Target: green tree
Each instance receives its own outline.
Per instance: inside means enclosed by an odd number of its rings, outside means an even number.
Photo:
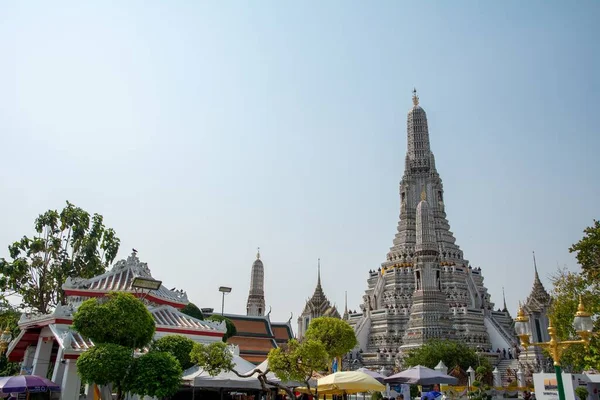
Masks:
[[[323,344],[330,360],[344,355],[354,348],[357,344],[357,340],[353,328],[345,321],[337,318],[327,317],[321,317],[311,320],[305,335],[306,340],[313,340]]]
[[[100,343],[83,353],[77,360],[77,368],[83,382],[86,383],[95,383],[101,385],[113,384],[117,392],[117,398],[122,400],[129,376],[129,370],[133,360],[133,354],[131,349],[117,344],[107,343]]]
[[[594,320],[594,331],[597,332],[600,328],[600,286],[600,282],[589,279],[586,274],[577,273],[562,269],[552,279],[554,287],[552,293],[552,305],[549,317],[556,330],[556,334],[560,340],[565,340],[578,337],[573,326],[573,320],[581,297],[587,311],[591,313]],[[600,369],[600,339],[594,335],[590,340],[589,352],[585,351],[583,345],[572,345],[563,352],[561,363],[567,370],[579,371],[591,368]]]
[[[130,293],[114,292],[108,294],[106,298],[100,299],[93,298],[85,301],[78,309],[74,316],[73,327],[83,335],[89,338],[95,343],[114,343],[130,348],[141,348],[151,342],[155,329],[155,323],[153,317],[142,302]]]
[[[191,361],[190,354],[195,344],[194,341],[186,337],[179,335],[169,335],[161,338],[152,343],[151,351],[156,352],[165,352],[174,356],[177,360],[184,371],[194,365]]]
[[[226,325],[226,333],[223,337],[223,342],[227,342],[228,338],[235,336],[237,334],[237,330],[233,322],[228,318],[220,315],[214,314],[207,318],[207,320],[215,322],[220,322],[225,321]]]
[[[410,367],[420,365],[430,368],[434,368],[441,360],[448,368],[453,368],[458,365],[464,370],[473,367],[478,369],[482,375],[486,375],[491,374],[492,368],[488,360],[484,357],[477,354],[474,350],[463,343],[454,341],[432,340],[417,348],[410,349],[403,360],[403,367]],[[477,367],[483,367],[481,370]]]
[[[594,219],[593,225],[584,229],[584,237],[578,242],[574,244],[569,248],[569,252],[575,252],[577,260],[580,265],[585,276],[589,279],[595,282],[600,282],[600,221]]]
[[[104,272],[117,255],[120,242],[112,229],[105,228],[102,215],[94,214],[91,218],[89,213],[68,202],[66,206],[61,212],[50,210],[38,216],[34,223],[35,235],[31,237],[26,236],[8,246],[11,261],[0,258],[0,289],[5,296],[16,295],[21,298],[21,306],[35,312],[45,314],[58,305],[66,303],[62,287],[67,277],[78,277],[89,278]]]
[[[180,311],[185,314],[199,320],[204,320],[204,316],[201,310],[194,304],[190,302],[183,308]]]
[[[330,355],[327,351],[325,345],[319,341],[308,338],[301,343],[292,338],[284,348],[280,348],[273,349],[269,352],[268,359],[269,368],[283,381],[289,381],[304,382],[309,389],[310,387],[310,380],[315,372],[326,370]],[[314,397],[318,398],[318,394]]]
[[[177,392],[181,384],[182,369],[177,359],[171,354],[164,352],[152,351],[135,360],[131,368],[130,378],[127,388],[130,392],[142,396],[147,396],[161,398],[169,397]]]
[[[214,376],[226,371],[234,371],[233,353],[228,348],[224,342],[214,342],[207,345],[198,343],[195,343],[190,355],[192,362],[198,365],[206,371],[209,375]]]
[[[83,382],[92,382],[103,385],[111,383],[116,390],[118,400],[122,400],[125,393],[140,387],[131,385],[132,383],[148,377],[133,375],[137,372],[131,367],[134,363],[134,349],[143,347],[149,344],[152,339],[155,329],[154,319],[141,300],[128,293],[109,293],[106,298],[86,300],[78,309],[73,318],[73,327],[83,335],[92,340],[95,346],[81,355],[77,362],[78,371]],[[144,368],[139,368],[140,373],[148,371]]]
[[[20,332],[18,325],[18,322],[21,314],[13,308],[10,304],[3,304],[0,313],[0,333],[6,330],[10,331],[13,339],[18,336]],[[7,376],[18,375],[20,372],[20,363],[16,362],[10,362],[6,356],[6,352],[2,352],[0,355],[0,376]]]
[[[579,400],[587,400],[589,393],[585,386],[584,388],[580,386],[575,389],[575,392]]]
[[[269,391],[267,385],[273,386],[285,391],[292,399],[296,398],[290,388],[277,382],[270,381],[266,376],[270,371],[269,367],[264,371],[257,368],[244,374],[239,373],[235,368],[235,364],[233,360],[233,354],[224,342],[214,342],[207,345],[196,343],[191,353],[192,362],[196,364],[210,375],[215,376],[223,372],[230,371],[241,377],[248,377],[256,375],[264,391]]]

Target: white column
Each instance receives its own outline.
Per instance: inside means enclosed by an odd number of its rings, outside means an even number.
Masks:
[[[42,377],[46,377],[49,368],[50,360],[52,349],[54,342],[54,338],[52,334],[49,330],[43,329],[39,337],[33,362],[33,368],[32,375],[37,375]]]
[[[61,396],[61,400],[78,400],[80,391],[81,381],[79,376],[77,372],[76,364],[76,360],[72,359],[67,359],[69,360],[65,360],[65,368],[61,388],[62,392]]]
[[[497,387],[501,387],[502,385],[501,376],[500,372],[497,367],[492,371],[493,376],[494,386]]]
[[[34,346],[28,346],[25,351],[24,357],[22,362],[21,365],[21,374],[30,374],[32,369],[33,365],[34,356],[36,351],[36,347]]]
[[[517,371],[517,376],[518,386],[521,387],[525,387],[524,373],[523,372],[520,367],[519,367]]]
[[[65,364],[62,359],[63,357],[64,351],[65,350],[61,347],[60,346],[57,354],[53,372],[51,380],[55,383],[59,384],[60,385],[62,381],[64,373],[65,368]]]

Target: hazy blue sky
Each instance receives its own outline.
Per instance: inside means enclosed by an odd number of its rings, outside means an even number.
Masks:
[[[432,146],[443,182],[449,223],[467,259],[481,268],[494,302],[501,304],[504,285],[511,311],[529,294],[533,277],[531,252],[535,249],[541,278],[549,289],[549,277],[559,266],[578,267],[567,249],[599,215],[600,84],[599,1],[410,2],[406,1],[249,2],[240,1],[16,2],[0,4],[0,246],[0,256],[8,256],[5,245],[33,231],[34,217],[50,208],[61,209],[66,199],[91,212],[100,212],[122,240],[119,258],[127,257],[132,247],[166,285],[185,289],[198,306],[221,309],[220,284],[234,287],[225,302],[226,312],[244,312],[256,247],[260,245],[265,265],[266,301],[275,320],[296,318],[316,285],[317,259],[322,258],[322,282],[327,296],[343,310],[344,291],[348,291],[349,307],[357,310],[366,286],[367,270],[378,268],[393,240],[399,212],[398,184],[403,172],[406,143],[406,114],[411,105],[411,88],[416,87],[429,119]]]

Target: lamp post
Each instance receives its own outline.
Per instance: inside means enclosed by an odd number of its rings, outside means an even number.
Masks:
[[[7,326],[0,336],[0,354],[4,354],[6,351],[12,339],[12,335],[11,332]]]
[[[224,313],[224,300],[225,294],[231,293],[232,289],[231,287],[220,286],[222,287],[219,287],[219,290],[222,294],[222,312],[221,314],[223,317]]]
[[[585,310],[581,296],[579,296],[579,305],[573,322],[573,326],[575,330],[581,338],[580,340],[575,340],[559,341],[556,335],[556,329],[550,320],[548,331],[551,341],[538,343],[530,343],[531,329],[529,323],[529,319],[525,314],[521,306],[519,307],[515,321],[515,329],[523,347],[526,349],[530,345],[537,346],[547,350],[553,359],[555,372],[557,381],[557,387],[559,396],[559,400],[565,400],[564,385],[563,387],[561,364],[561,357],[565,349],[574,344],[583,344],[587,352],[593,328],[593,322],[591,318],[591,314]]]
[[[152,291],[158,290],[162,286],[162,281],[157,280],[147,277],[137,276],[133,278],[131,286],[133,290],[137,293],[141,293],[140,299],[144,300],[147,295]],[[148,290],[148,292],[144,292],[144,290]]]

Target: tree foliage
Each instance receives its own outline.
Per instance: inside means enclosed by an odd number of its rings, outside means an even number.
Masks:
[[[288,381],[305,382],[310,388],[309,380],[312,376],[314,372],[326,370],[329,357],[325,345],[318,341],[313,339],[307,339],[301,343],[294,339],[291,339],[285,348],[280,348],[273,349],[269,352],[268,359],[269,368],[283,381]]]
[[[233,354],[224,342],[214,342],[207,345],[205,344],[195,343],[190,355],[191,361],[204,369],[209,375],[214,376],[226,371],[231,371],[234,369],[235,365],[233,361]]]
[[[177,392],[181,383],[182,369],[177,359],[171,354],[164,352],[152,351],[135,360],[131,368],[130,378],[127,387],[127,391],[134,393],[140,396],[147,396],[161,398],[171,396]]]
[[[574,244],[569,248],[569,252],[575,252],[577,260],[581,267],[584,275],[589,279],[596,282],[600,282],[600,221],[594,219],[593,225],[584,229],[584,237],[578,242]]]
[[[163,352],[171,354],[179,363],[182,369],[185,370],[194,365],[191,360],[190,354],[195,344],[194,341],[186,337],[179,335],[170,335],[161,338],[152,343],[151,351],[156,352]]]
[[[149,361],[143,361],[138,368],[138,361],[134,357],[134,349],[141,348],[151,342],[155,329],[154,319],[141,300],[128,293],[110,293],[104,298],[86,300],[78,309],[74,316],[72,326],[84,336],[89,337],[96,345],[82,354],[77,361],[78,371],[84,382],[92,382],[102,385],[106,385],[112,383],[117,392],[117,400],[122,400],[125,392],[137,394],[137,390],[149,391],[156,390],[149,382],[147,386],[142,386],[140,382],[155,379],[156,371],[146,366]],[[167,355],[158,357],[151,356],[148,360],[160,360],[160,365],[168,367],[165,379],[165,391],[171,390],[172,386],[168,385],[174,371],[179,371],[178,380],[181,376],[181,368],[177,360],[172,356],[165,353],[155,353]]]
[[[235,336],[237,334],[237,330],[233,322],[228,318],[220,315],[214,314],[207,318],[207,320],[215,322],[220,322],[225,321],[226,325],[226,333],[223,337],[223,342],[227,342],[228,338]]]
[[[199,320],[204,320],[204,316],[201,310],[194,304],[190,302],[183,308],[180,311],[185,314]]]
[[[18,322],[21,314],[8,304],[3,304],[0,313],[0,333],[7,329],[11,332],[12,338],[18,337],[20,331],[18,326]],[[20,363],[16,362],[9,362],[5,352],[0,355],[0,376],[6,376],[19,375],[21,368]]]
[[[46,314],[59,304],[64,304],[65,298],[61,288],[67,277],[79,277],[88,278],[101,274],[116,257],[120,242],[112,229],[105,228],[102,215],[96,214],[92,215],[68,202],[66,206],[60,213],[55,210],[49,210],[38,216],[34,223],[35,233],[32,237],[26,236],[8,246],[11,262],[0,258],[0,289],[6,295],[18,295],[21,299],[21,306],[34,312]]]
[[[89,338],[95,343],[114,343],[130,348],[140,348],[148,344],[152,339],[155,329],[155,323],[153,317],[142,302],[131,294],[115,292],[109,293],[105,299],[91,298],[81,304],[74,316],[73,327],[83,335]]]
[[[342,356],[354,348],[357,344],[357,340],[353,328],[345,321],[337,318],[327,317],[320,317],[312,320],[309,325],[305,335],[306,340],[313,340],[323,344],[330,359]]]
[[[594,331],[597,332],[600,328],[600,292],[600,282],[589,279],[587,275],[564,270],[560,270],[552,279],[554,286],[552,294],[553,299],[550,318],[560,340],[565,340],[578,337],[573,326],[573,321],[579,302],[580,295],[587,311],[591,313],[594,319]],[[572,345],[564,351],[561,360],[562,365],[568,370],[579,371],[591,368],[600,369],[600,341],[597,336],[593,336],[590,343],[589,352],[585,352],[583,345]]]
[[[85,352],[78,358],[76,365],[81,378],[84,383],[95,383],[101,385],[107,385],[112,383],[117,391],[118,397],[120,400],[123,390],[127,385],[127,381],[129,374],[129,369],[133,359],[133,354],[131,349],[117,344],[105,343],[98,344]]]
[[[417,348],[410,349],[403,360],[403,367],[410,367],[420,365],[430,368],[434,368],[440,360],[451,369],[458,365],[465,371],[470,367],[476,368],[478,366],[484,367],[487,372],[491,373],[492,369],[488,360],[484,357],[477,354],[474,350],[463,343],[452,341],[432,340]]]

